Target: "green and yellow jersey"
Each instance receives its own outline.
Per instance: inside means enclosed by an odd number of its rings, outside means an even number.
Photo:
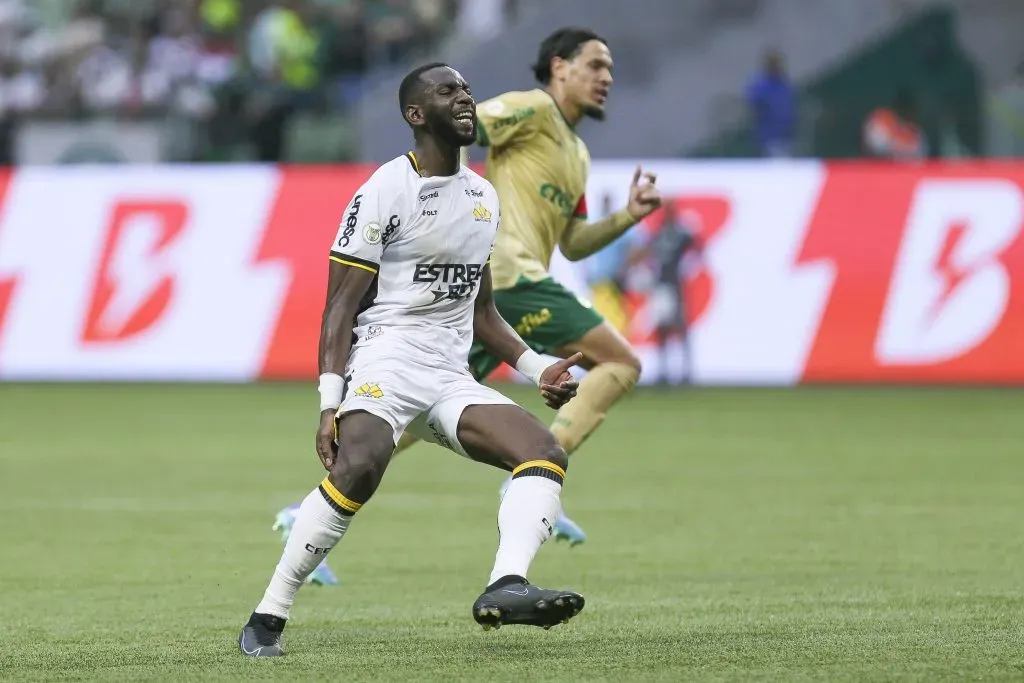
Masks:
[[[492,280],[496,289],[510,288],[522,278],[536,282],[547,277],[552,254],[572,222],[586,220],[585,190],[590,166],[590,157],[586,146],[566,121],[551,96],[542,89],[506,93],[478,105],[478,142],[487,149],[486,177],[496,189],[501,203],[501,221],[491,261]]]

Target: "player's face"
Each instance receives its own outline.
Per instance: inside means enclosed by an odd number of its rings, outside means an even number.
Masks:
[[[423,113],[425,126],[429,132],[451,145],[466,146],[473,144],[476,139],[477,131],[476,105],[468,83],[460,73],[450,68],[444,67],[431,71],[423,101]]]
[[[613,63],[610,51],[603,42],[592,40],[583,44],[575,58],[564,63],[561,76],[565,79],[564,85],[566,93],[580,108],[585,115],[600,120],[604,118],[605,105],[613,79],[612,74]]]

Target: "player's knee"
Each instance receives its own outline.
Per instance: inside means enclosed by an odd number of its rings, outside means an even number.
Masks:
[[[543,455],[542,459],[560,467],[564,472],[568,467],[568,456],[566,451],[553,437],[551,444]]]
[[[371,449],[358,446],[354,446],[343,449],[328,476],[331,482],[337,489],[358,502],[364,503],[373,495],[382,480],[387,464],[387,459]]]
[[[642,372],[642,363],[638,355],[631,349],[627,349],[621,361],[621,364],[626,366],[631,369],[633,373],[638,379]]]
[[[560,467],[563,471],[567,469],[568,465],[568,457],[567,452],[552,433],[548,432],[546,438],[540,439],[533,455],[528,459],[535,460],[544,460]]]
[[[565,470],[568,463],[568,457],[565,450],[551,432],[539,425],[537,429],[528,435],[522,435],[515,448],[503,457],[504,465],[513,470],[525,463],[537,461],[548,461]]]
[[[626,349],[623,353],[597,365],[613,376],[623,387],[627,392],[632,390],[638,382],[642,372],[642,363],[638,356],[630,349]]]

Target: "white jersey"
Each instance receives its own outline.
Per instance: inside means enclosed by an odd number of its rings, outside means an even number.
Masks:
[[[391,330],[405,328],[415,334],[439,333],[450,337],[445,354],[466,361],[472,341],[474,304],[483,270],[489,258],[499,222],[499,199],[491,183],[463,165],[454,176],[420,177],[414,155],[410,153],[382,165],[358,191],[345,210],[329,258],[345,265],[370,271],[377,276],[360,307],[354,332],[358,338],[354,348]]]

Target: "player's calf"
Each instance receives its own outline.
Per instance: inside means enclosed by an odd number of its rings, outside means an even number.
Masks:
[[[624,337],[606,322],[588,332],[579,340],[557,350],[558,355],[565,356],[575,353],[583,353],[588,374],[580,381],[576,398],[561,408],[550,428],[571,456],[603,422],[609,410],[615,403],[634,389],[639,380],[642,370],[641,362]]]
[[[531,563],[540,547],[551,535],[560,511],[560,496],[568,462],[565,452],[552,435],[537,419],[517,405],[480,405],[467,408],[459,421],[458,440],[473,458],[512,470],[511,480],[500,503],[498,514],[499,543],[487,588],[473,606],[474,619],[487,629],[504,623],[528,624],[546,627],[568,620],[582,609],[583,597],[570,591],[548,591],[529,584],[526,577]]]
[[[358,413],[344,418],[339,436],[339,455],[332,465],[331,472],[303,501],[298,510],[284,550],[263,597],[239,636],[239,648],[245,656],[277,656],[281,655],[281,636],[299,588],[327,555],[345,535],[354,516],[377,488],[394,446],[392,428],[386,421],[366,413]]]

